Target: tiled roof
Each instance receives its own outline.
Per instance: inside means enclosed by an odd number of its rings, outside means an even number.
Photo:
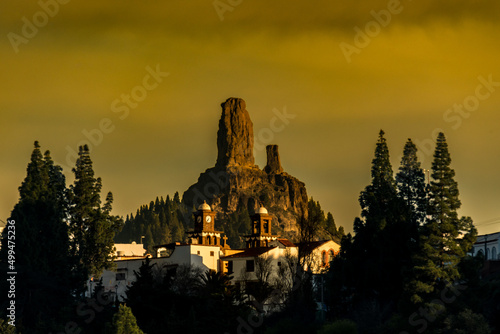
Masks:
[[[260,256],[261,255],[275,248],[276,247],[256,247],[254,248],[250,248],[246,249],[242,252],[231,255],[230,256],[222,257],[221,260],[227,260],[235,258],[254,257]]]
[[[277,240],[281,243],[286,247],[296,247],[298,246],[287,239],[283,238],[278,238]]]

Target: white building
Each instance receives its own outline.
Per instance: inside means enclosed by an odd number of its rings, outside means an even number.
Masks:
[[[146,251],[143,244],[138,244],[135,242],[128,244],[119,243],[114,245],[115,247],[115,255],[117,258],[117,260],[121,260],[137,258],[144,258],[146,254]]]
[[[276,241],[268,247],[256,247],[239,250],[229,251],[230,255],[221,258],[224,266],[224,271],[231,275],[233,284],[240,284],[246,281],[257,281],[256,273],[259,269],[259,258],[267,262],[265,270],[269,270],[270,274],[268,280],[271,282],[279,278],[279,267],[289,265],[289,261],[298,258],[298,247],[286,239],[279,239],[282,241]],[[283,243],[287,243],[286,247]]]
[[[329,267],[330,263],[340,250],[340,245],[335,242],[331,240],[325,240],[321,241],[316,241],[304,243],[299,243],[298,245],[303,262],[303,267],[304,271],[309,271],[313,274],[319,274],[325,272]]]
[[[162,246],[167,249],[168,254],[163,253],[163,257],[150,258],[150,263],[155,271],[160,271],[164,272],[165,268],[176,267],[180,265],[192,266],[198,268],[203,272],[210,270],[219,271],[219,260],[220,246],[195,245],[175,243],[170,245]],[[126,297],[126,289],[137,279],[133,271],[139,271],[140,267],[145,260],[146,256],[129,259],[124,257],[115,261],[116,266],[116,270],[110,271],[104,271],[100,278],[92,279],[89,283],[89,288],[91,292],[102,277],[105,292],[109,292],[116,293],[121,301]]]
[[[261,207],[258,213],[251,216],[252,224],[252,233],[246,236],[246,249],[236,250],[228,250],[222,259],[224,271],[231,275],[233,284],[239,284],[243,282],[253,281],[257,280],[256,274],[264,264],[262,261],[265,260],[266,270],[270,269],[271,274],[268,280],[271,281],[278,278],[279,266],[286,265],[287,259],[289,262],[291,257],[298,258],[298,250],[297,246],[286,239],[280,239],[275,235],[272,234],[272,218],[264,207]]]
[[[121,301],[126,297],[126,290],[136,279],[134,272],[139,270],[146,257],[151,257],[150,264],[154,266],[154,270],[161,272],[168,268],[174,268],[181,265],[190,266],[204,272],[209,270],[226,272],[232,276],[232,284],[241,285],[258,281],[257,275],[265,269],[269,275],[265,278],[270,283],[275,283],[284,278],[279,275],[286,276],[293,281],[290,269],[295,266],[299,256],[299,245],[307,260],[303,264],[305,270],[317,274],[322,272],[327,268],[332,258],[338,253],[340,246],[331,240],[314,242],[297,245],[286,239],[281,239],[271,233],[272,219],[265,208],[260,208],[259,212],[251,217],[253,223],[251,235],[246,236],[247,249],[231,250],[227,244],[227,239],[221,231],[215,231],[214,226],[215,214],[207,203],[203,203],[193,215],[195,224],[194,230],[189,232],[189,243],[174,243],[156,246],[154,254],[146,254],[142,244],[116,244],[116,271],[106,271],[98,278],[92,278],[89,282],[89,295],[101,278],[105,292],[116,293]]]
[[[471,253],[475,256],[476,254],[481,253],[485,256],[485,260],[500,260],[500,232],[488,234],[483,235],[479,235],[474,245]]]
[[[104,271],[100,278],[91,278],[89,282],[89,295],[93,290],[102,277],[105,292],[110,292],[115,293],[119,296],[119,300],[123,300],[126,295],[126,289],[137,279],[133,271],[138,271],[147,256],[151,258],[150,264],[153,265],[155,270],[161,271],[167,268],[181,265],[197,267],[203,272],[210,270],[218,271],[221,269],[220,256],[228,246],[222,232],[214,230],[214,222],[215,214],[206,203],[199,206],[199,210],[193,213],[195,221],[195,230],[187,233],[190,235],[190,243],[174,243],[163,245],[155,246],[156,251],[153,255],[146,255],[142,244],[115,244],[117,260],[115,260],[116,270],[112,271]]]

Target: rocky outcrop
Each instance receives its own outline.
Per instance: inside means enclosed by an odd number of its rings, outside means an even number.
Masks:
[[[267,164],[264,170],[267,173],[282,173],[283,171],[278,150],[278,145],[269,145],[266,147],[267,157]]]
[[[253,126],[246,108],[245,100],[237,98],[231,98],[221,104],[222,111],[217,138],[218,155],[216,165],[200,174],[198,181],[183,193],[183,200],[185,204],[196,207],[205,201],[211,205],[212,209],[220,213],[231,213],[237,210],[239,205],[244,205],[250,213],[257,211],[260,206],[264,206],[268,208],[269,213],[275,216],[275,220],[284,230],[295,231],[297,219],[302,215],[307,215],[307,206],[308,198],[305,184],[284,171],[281,164],[277,145],[270,145],[266,147],[267,155],[267,164],[263,171],[254,163],[253,148]]]
[[[253,147],[254,145],[253,128],[253,124],[246,108],[246,104],[244,100],[239,98],[230,98],[221,104],[222,108],[222,114],[219,123],[219,129],[217,135],[217,140],[218,154],[216,166],[221,168],[231,166],[245,166],[250,167],[254,165]]]

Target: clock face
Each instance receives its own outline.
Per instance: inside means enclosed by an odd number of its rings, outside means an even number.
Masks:
[[[197,217],[197,222],[200,223],[202,219],[202,217],[200,216]]]
[[[206,218],[206,222],[211,222],[211,216],[207,216]]]

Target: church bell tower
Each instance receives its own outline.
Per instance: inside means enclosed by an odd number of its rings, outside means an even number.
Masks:
[[[208,245],[215,246],[219,246],[222,248],[229,248],[227,244],[227,237],[222,236],[223,231],[216,231],[214,223],[216,213],[212,211],[210,206],[205,202],[199,206],[197,211],[193,212],[194,224],[194,230],[187,233],[189,237],[189,243],[192,244]]]
[[[277,239],[277,235],[272,235],[271,229],[272,225],[272,216],[269,215],[267,209],[262,206],[257,213],[251,216],[252,224],[252,234],[247,236],[246,237],[246,248],[263,247],[268,247],[270,242]]]

